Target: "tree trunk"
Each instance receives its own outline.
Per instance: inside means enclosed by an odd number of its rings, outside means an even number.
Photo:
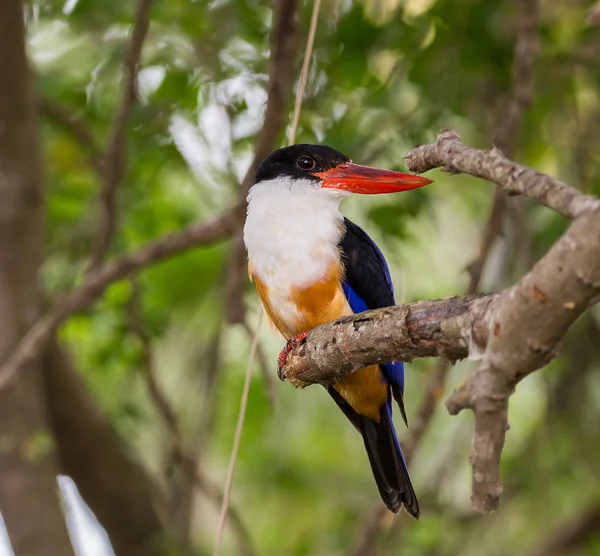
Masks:
[[[116,554],[131,556],[157,556],[165,553],[164,547],[169,540],[160,516],[161,509],[165,507],[164,495],[157,489],[150,478],[128,453],[125,446],[101,411],[90,396],[81,378],[72,367],[68,357],[53,339],[44,358],[48,411],[56,440],[63,471],[74,480],[82,496],[106,530]]]
[[[37,289],[37,275],[42,249],[42,185],[37,124],[32,81],[26,57],[23,6],[20,0],[1,0],[0,5],[0,362],[4,359],[39,313],[39,293]],[[46,555],[68,555],[73,554],[58,498],[56,478],[57,468],[52,437],[47,428],[39,364],[35,362],[21,371],[16,382],[0,391],[0,507],[16,554],[29,556]]]

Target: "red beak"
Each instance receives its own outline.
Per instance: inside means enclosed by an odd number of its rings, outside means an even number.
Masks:
[[[343,190],[361,194],[378,194],[405,191],[425,186],[434,181],[417,175],[373,168],[348,162],[341,164],[334,168],[314,174],[322,179],[322,187]]]

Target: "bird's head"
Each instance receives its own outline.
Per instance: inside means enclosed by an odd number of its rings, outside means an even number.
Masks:
[[[343,154],[329,147],[318,145],[298,144],[276,150],[264,159],[259,166],[255,175],[254,185],[266,182],[300,190],[307,187],[311,190],[322,190],[324,194],[343,198],[351,193],[368,194],[394,193],[418,188],[432,183],[431,179],[411,174],[374,168],[353,163]]]

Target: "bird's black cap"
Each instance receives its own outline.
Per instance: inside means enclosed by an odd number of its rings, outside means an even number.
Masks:
[[[349,162],[349,158],[335,149],[326,146],[305,144],[298,144],[276,150],[266,157],[260,164],[255,175],[254,183],[285,176],[294,178],[309,179],[320,181],[319,177],[313,174],[334,168],[341,164]]]

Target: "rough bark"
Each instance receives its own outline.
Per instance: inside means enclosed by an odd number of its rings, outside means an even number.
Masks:
[[[413,172],[420,173],[439,167],[450,173],[464,173],[490,181],[499,185],[508,193],[524,195],[531,198],[568,218],[575,218],[583,213],[600,206],[600,200],[592,196],[586,196],[570,186],[545,174],[526,167],[507,159],[497,147],[487,151],[475,149],[464,144],[456,131],[444,130],[438,134],[435,142],[414,149],[406,156],[406,166]]]
[[[138,250],[107,262],[89,272],[84,283],[57,301],[53,307],[35,321],[4,361],[0,369],[0,391],[12,382],[21,369],[30,361],[39,355],[56,329],[72,314],[90,306],[99,298],[109,285],[145,267],[196,246],[211,244],[227,237],[232,233],[234,223],[240,210],[238,206],[224,212],[207,222],[193,225],[181,232],[166,235],[146,245]]]
[[[0,314],[0,360],[4,360],[35,319],[40,309],[36,282],[42,247],[42,205],[43,195],[35,100],[25,49],[23,6],[19,0],[4,0],[0,5]],[[28,368],[11,387],[0,392],[0,507],[16,554],[32,556],[53,554],[68,555],[72,550],[59,502],[56,479],[58,469],[51,435],[46,424],[46,414],[42,393],[39,361],[35,358],[28,363]]]
[[[288,355],[283,372],[283,377],[297,387],[315,383],[327,385],[340,380],[345,374],[374,363],[383,363],[395,359],[408,362],[416,358],[429,357],[443,357],[452,362],[469,356],[469,344],[475,342],[483,346],[487,342],[488,330],[484,318],[496,296],[474,296],[456,297],[432,301],[424,301],[364,312],[353,316],[345,317],[318,327],[311,331],[304,342]]]
[[[452,415],[467,407],[475,412],[475,429],[471,459],[473,466],[473,501],[475,508],[485,513],[497,508],[502,490],[500,480],[499,463],[507,429],[508,399],[518,382],[527,375],[546,364],[557,353],[562,339],[569,327],[588,306],[598,301],[600,289],[600,199],[584,195],[570,186],[551,177],[508,160],[499,150],[481,151],[464,145],[455,131],[442,131],[434,142],[417,148],[407,155],[408,168],[419,173],[435,167],[442,167],[451,172],[464,172],[496,183],[508,192],[524,195],[575,221],[567,231],[525,277],[501,296],[489,318],[491,336],[482,353],[482,362],[478,370],[445,402]]]
[[[498,507],[502,491],[499,464],[508,425],[508,400],[518,382],[532,372],[547,364],[557,353],[561,342],[569,327],[588,306],[596,301],[600,292],[600,211],[597,210],[576,220],[565,234],[530,272],[502,296],[489,320],[491,334],[480,367],[470,379],[445,402],[449,412],[455,414],[467,407],[475,412],[475,427],[471,458],[473,466],[473,507],[486,514]]]
[[[445,402],[449,412],[454,415],[466,407],[475,413],[475,428],[471,458],[473,469],[473,506],[485,514],[497,508],[502,490],[499,465],[508,424],[508,400],[520,380],[546,364],[557,354],[563,337],[575,320],[590,306],[600,300],[600,199],[580,194],[576,189],[546,175],[510,161],[499,150],[483,151],[465,146],[456,132],[442,131],[433,143],[416,148],[406,157],[409,169],[420,172],[440,166],[451,172],[463,172],[492,181],[507,191],[525,195],[574,220],[570,227],[539,262],[512,287],[495,296],[476,299],[470,297],[412,304],[368,312],[327,324],[310,332],[305,341],[289,354],[282,372],[284,378],[298,386],[314,383],[326,384],[339,380],[344,374],[373,363],[397,359],[408,361],[415,357],[441,355],[451,359],[467,356],[482,360],[478,370]]]
[[[540,49],[538,32],[540,11],[539,0],[519,0],[515,26],[516,37],[512,66],[512,84],[510,93],[506,99],[499,99],[495,125],[493,143],[508,156],[512,156],[524,116],[533,99],[534,67]],[[417,451],[435,413],[439,400],[443,397],[450,366],[445,360],[439,360],[430,371],[427,383],[415,416],[411,418],[411,425],[408,437],[403,442],[403,455],[408,465]],[[468,265],[469,282],[466,293],[470,295],[479,291],[484,269],[494,246],[501,236],[509,203],[507,194],[497,185],[493,193],[490,212],[482,232],[478,254]],[[382,504],[378,504],[360,534],[358,544],[353,556],[370,556],[383,523],[386,510]],[[399,520],[390,525],[392,536],[398,535],[403,526],[403,522]]]

